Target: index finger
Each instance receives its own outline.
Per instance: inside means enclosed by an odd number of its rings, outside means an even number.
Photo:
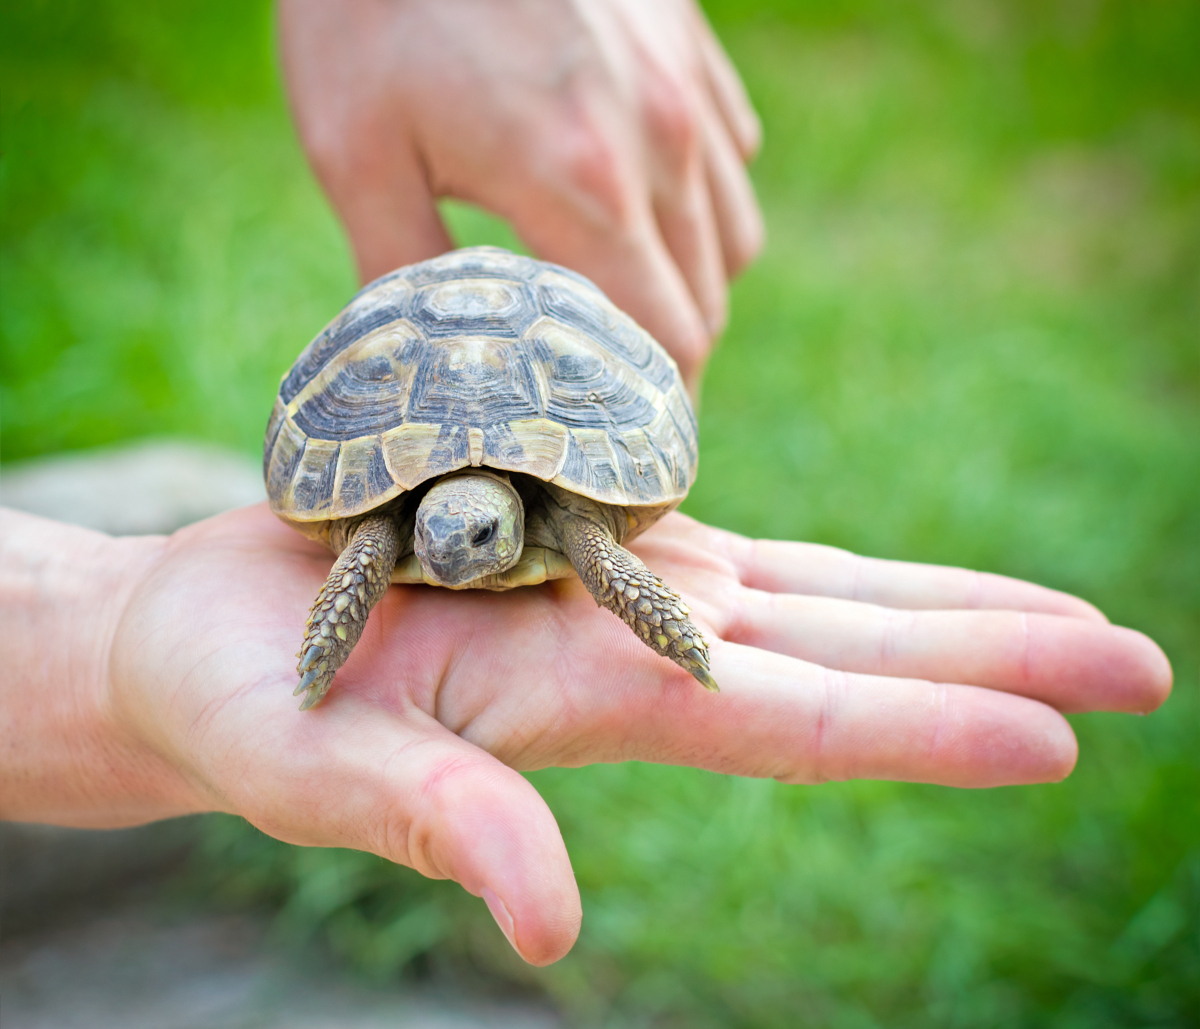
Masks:
[[[1107,622],[1105,616],[1091,604],[1075,596],[1035,584],[997,574],[958,568],[865,557],[831,546],[754,539],[740,554],[739,575],[745,585],[769,591],[821,595],[904,609],[974,609],[1027,611]]]
[[[813,543],[751,539],[729,531],[711,528],[680,514],[669,515],[670,537],[656,526],[647,533],[646,540],[666,549],[681,547],[687,553],[701,552],[726,562],[742,585],[772,593],[788,593],[846,599],[893,608],[916,610],[1016,610],[1107,622],[1107,618],[1093,605],[1073,595],[1006,576],[960,568],[866,557],[836,547]]]
[[[591,649],[588,658],[523,674],[496,686],[511,701],[449,727],[514,767],[571,766],[629,760],[692,766],[726,774],[809,783],[853,779],[888,779],[975,788],[1057,781],[1070,773],[1078,753],[1072,730],[1061,714],[1035,699],[976,686],[846,672],[709,636],[710,651],[721,692],[704,692],[684,671],[654,657],[620,625],[605,634],[590,625],[572,637],[572,655]],[[507,729],[515,720],[528,725],[528,709],[546,710],[553,708],[552,729],[530,742]],[[445,705],[438,717],[455,716]]]

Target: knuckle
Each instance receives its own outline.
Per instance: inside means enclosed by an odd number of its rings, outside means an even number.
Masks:
[[[345,151],[353,142],[363,127],[364,115],[362,109],[348,109],[342,104],[334,104],[324,97],[315,102],[309,97],[303,96],[293,99],[294,119],[301,143],[311,160],[332,163],[344,158]]]
[[[551,163],[553,177],[562,180],[569,193],[586,198],[590,206],[598,207],[597,216],[606,222],[626,225],[632,222],[635,208],[619,146],[603,132],[592,126],[582,126],[561,136]]]
[[[414,825],[410,814],[394,803],[384,802],[373,820],[371,835],[374,844],[370,849],[391,861],[412,867],[428,876],[430,872],[418,861],[419,848],[414,846]]]
[[[654,75],[643,86],[642,104],[646,130],[656,149],[677,165],[684,165],[695,159],[700,144],[701,128],[698,113],[687,89],[677,82],[664,75]]]
[[[448,755],[434,760],[423,776],[419,788],[409,804],[388,803],[378,816],[375,831],[379,852],[416,870],[428,878],[442,879],[451,876],[452,856],[447,850],[448,821],[452,821],[475,779],[475,762],[461,755]]]
[[[362,141],[373,138],[370,134],[357,131],[351,126],[320,122],[302,126],[300,133],[302,146],[317,176],[322,182],[335,187],[379,177],[380,154],[364,146]]]

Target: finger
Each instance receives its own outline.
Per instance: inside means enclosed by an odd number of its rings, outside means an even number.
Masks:
[[[723,256],[704,169],[702,115],[696,91],[662,68],[650,64],[642,74],[639,93],[645,142],[645,163],[640,176],[635,174],[631,185],[634,191],[648,194],[661,237],[687,284],[713,338],[724,328],[726,313],[726,284]]]
[[[761,123],[750,101],[740,77],[702,12],[697,6],[695,19],[697,43],[701,53],[708,85],[715,104],[743,160],[750,160],[759,151],[762,136]]]
[[[393,158],[382,162],[376,154],[363,158],[364,165],[348,166],[344,157],[328,160],[321,158],[309,147],[314,166],[345,226],[354,251],[361,282],[369,282],[399,267],[428,259],[453,249],[454,245],[442,220],[420,164],[412,152],[392,144]]]
[[[997,609],[1020,610],[1107,622],[1105,616],[1092,605],[1072,595],[1005,576],[957,568],[863,557],[839,548],[817,544],[770,540],[752,540],[727,531],[713,529],[684,516],[672,515],[671,540],[665,531],[647,539],[665,551],[681,555],[698,551],[709,555],[711,560],[722,562],[744,585],[769,592],[803,594],[841,598],[903,609]]]
[[[1166,699],[1171,687],[1171,667],[1158,647],[1141,633],[1091,620],[1017,611],[904,611],[848,601],[746,590],[740,590],[720,630],[723,638],[849,672],[957,683],[999,689],[1037,699],[1061,711],[1152,711]]]
[[[978,687],[834,671],[788,656],[720,640],[700,616],[721,693],[709,694],[681,669],[654,654],[611,613],[596,609],[580,584],[567,581],[523,596],[505,597],[506,614],[495,605],[471,605],[476,634],[449,641],[451,673],[441,678],[436,711],[444,725],[514,767],[572,766],[605,761],[640,760],[689,765],[730,774],[775,777],[787,782],[817,782],[829,779],[882,778],[978,787],[1058,780],[1071,771],[1077,748],[1069,726],[1057,711],[1033,699]],[[419,639],[447,631],[438,606],[417,608],[406,607],[403,632]],[[520,650],[498,651],[493,644],[506,626],[521,625],[526,640]],[[389,636],[386,645],[411,654],[415,647]],[[412,668],[416,680],[429,678],[428,671]],[[513,732],[513,726],[546,728]]]
[[[807,783],[868,778],[932,783],[960,787],[985,787],[1058,781],[1073,769],[1078,750],[1071,728],[1058,712],[1032,699],[977,687],[844,673],[757,649],[710,638],[713,673],[722,686],[719,695],[700,690],[684,673],[660,668],[631,655],[624,675],[617,673],[612,649],[607,662],[589,666],[615,670],[587,684],[589,703],[578,731],[588,736],[587,760],[639,760],[696,766],[723,773]],[[569,704],[583,703],[583,689],[573,691]]]
[[[270,835],[299,844],[359,848],[413,868],[430,878],[452,878],[474,895],[483,897],[511,944],[526,961],[539,966],[553,962],[568,952],[578,934],[581,919],[580,900],[568,857],[553,816],[533,787],[521,775],[454,735],[424,713],[410,709],[402,718],[354,696],[352,673],[320,707],[299,717],[291,708],[260,724],[288,724],[294,728],[282,753],[270,747],[255,755],[262,765],[240,779],[256,785],[252,798],[238,797],[233,807]],[[278,694],[288,693],[280,681]]]
[[[746,566],[745,584],[767,589],[801,593],[813,592],[892,607],[913,609],[948,608],[1025,610],[1107,622],[1098,610],[1079,598],[1049,588],[992,573],[909,562],[863,557],[821,545],[758,541]]]
[[[362,62],[387,63],[380,52],[363,53],[363,39],[384,40],[389,28],[386,11],[378,5],[359,5],[351,19],[339,6],[290,0],[279,9],[280,49],[288,95],[301,141],[317,176],[348,231],[362,281],[369,281],[397,267],[444,253],[453,246],[438,214],[416,144],[404,122],[403,113],[381,102],[361,73]]]
[[[703,316],[681,272],[663,242],[648,205],[639,204],[636,212],[623,219],[596,218],[585,196],[544,193],[538,202],[524,203],[509,214],[515,231],[538,257],[568,266],[593,280],[617,306],[630,315],[658,341],[674,359],[690,389],[696,385],[708,353],[711,339]]]
[[[764,235],[762,215],[751,183],[744,166],[723,126],[717,124],[714,115],[704,117],[705,161],[708,188],[721,242],[726,277],[732,280],[762,249]]]
[[[654,200],[655,217],[664,243],[687,283],[692,296],[704,319],[708,336],[717,337],[724,327],[727,315],[727,297],[724,255],[702,166],[698,160],[691,163],[681,178],[658,191]]]

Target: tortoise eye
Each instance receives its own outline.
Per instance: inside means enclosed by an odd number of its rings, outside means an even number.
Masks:
[[[472,546],[478,547],[487,544],[493,538],[496,528],[495,522],[478,531],[472,539]]]

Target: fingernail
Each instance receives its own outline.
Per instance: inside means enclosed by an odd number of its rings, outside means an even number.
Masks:
[[[494,891],[486,887],[482,890],[481,895],[499,927],[515,950],[517,949],[514,933],[514,923],[511,915],[505,905]]]

